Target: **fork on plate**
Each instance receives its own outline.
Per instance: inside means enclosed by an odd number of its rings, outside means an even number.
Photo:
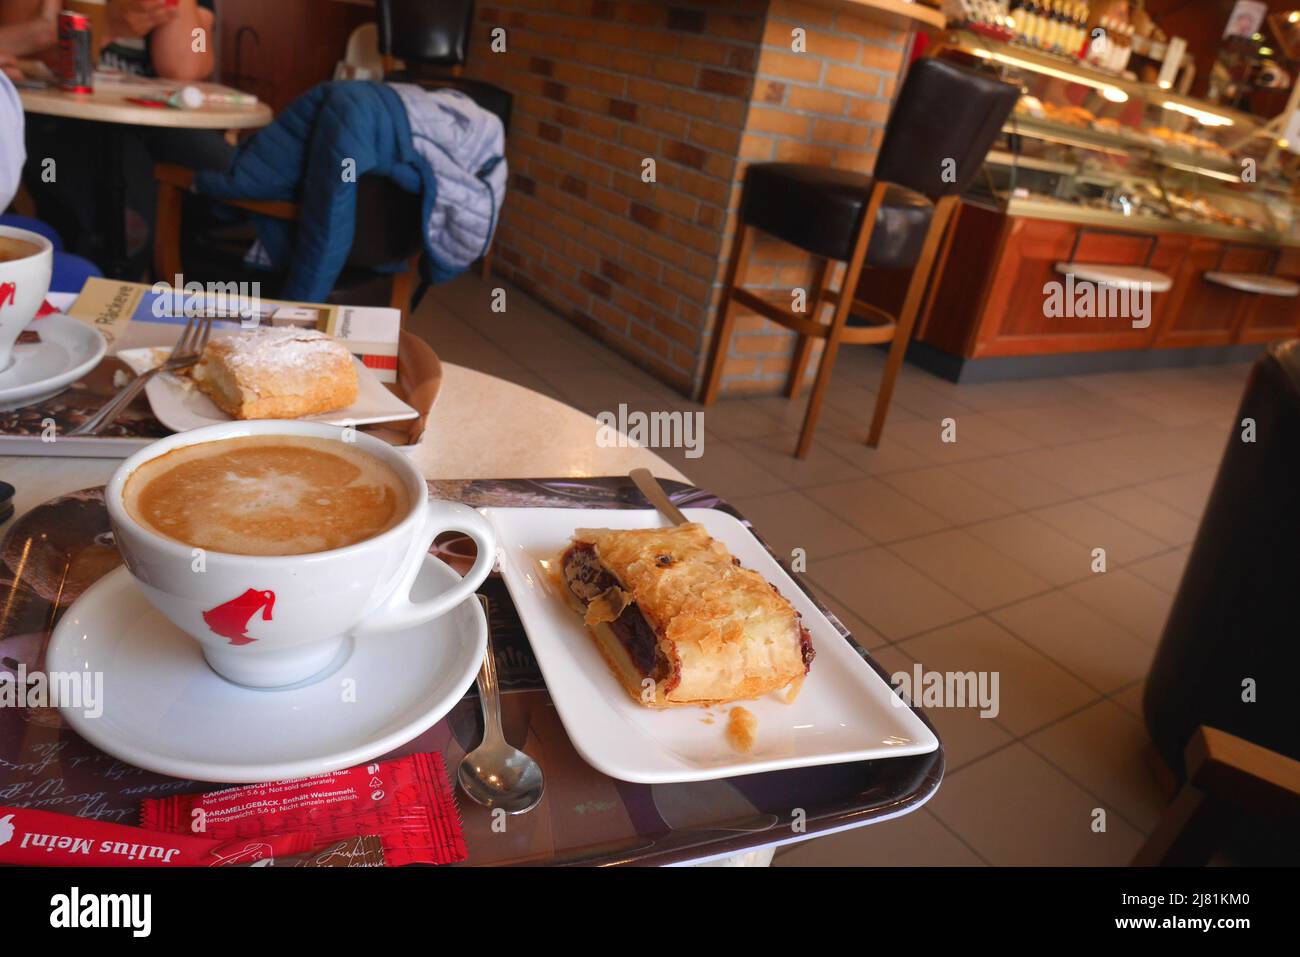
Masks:
[[[124,387],[96,413],[75,429],[68,433],[69,436],[94,436],[114,421],[120,415],[154,376],[162,372],[176,372],[195,365],[201,357],[211,332],[212,317],[207,316],[190,317],[171,352],[161,364],[142,373]]]

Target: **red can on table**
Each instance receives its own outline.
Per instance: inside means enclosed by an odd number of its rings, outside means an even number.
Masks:
[[[59,56],[57,73],[60,87],[66,91],[80,93],[93,93],[93,51],[91,21],[86,15],[64,11],[59,14],[58,27]]]

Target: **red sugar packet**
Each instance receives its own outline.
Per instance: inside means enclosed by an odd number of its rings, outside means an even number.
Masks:
[[[377,835],[381,840],[386,864],[396,866],[413,863],[442,864],[465,860],[467,852],[457,810],[441,753],[418,753],[407,757],[293,780],[235,787],[219,791],[142,801],[141,825],[170,833],[196,833],[220,839],[300,832],[308,833],[312,847],[360,835]]]
[[[168,833],[34,809],[0,807],[0,864],[51,866],[145,867],[168,866],[226,866],[268,863],[275,857],[293,857],[312,850],[309,833],[223,839],[185,834]]]

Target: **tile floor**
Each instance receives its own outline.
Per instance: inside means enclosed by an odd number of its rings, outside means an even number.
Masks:
[[[770,397],[724,400],[705,412],[704,455],[688,460],[681,451],[661,450],[684,474],[732,501],[779,551],[804,548],[812,585],[887,670],[994,671],[1000,674],[1001,713],[985,720],[973,710],[931,710],[947,751],[947,778],[931,803],[901,819],[783,849],[775,864],[1017,865],[1127,863],[1157,820],[1165,798],[1147,758],[1140,691],[1232,423],[1248,364],[957,386],[905,366],[879,450],[863,444],[884,353],[860,346],[842,351],[810,458],[801,462],[790,455],[806,403]],[[509,285],[505,313],[489,311],[490,284],[469,276],[431,292],[411,322],[444,359],[504,377],[593,413],[619,407],[695,410],[696,406]],[[957,442],[941,442],[940,419],[956,419]],[[1105,549],[1106,573],[1092,571],[1094,549]],[[1094,831],[1097,809],[1105,810],[1105,832]]]

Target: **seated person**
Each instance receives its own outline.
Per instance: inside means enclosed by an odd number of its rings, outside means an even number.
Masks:
[[[216,130],[189,130],[118,125],[112,128],[112,141],[105,138],[106,129],[48,116],[32,116],[27,121],[27,153],[34,160],[26,167],[25,182],[40,215],[63,235],[70,249],[93,260],[106,263],[110,246],[98,208],[104,194],[102,154],[108,142],[115,142],[126,187],[126,223],[115,227],[126,236],[128,278],[140,278],[150,266],[156,194],[152,173],[155,162],[174,163],[196,169],[226,169],[235,150]],[[100,66],[182,83],[204,79],[212,72],[214,35],[201,44],[193,43],[196,29],[211,33],[214,23],[211,0],[177,0],[173,6],[165,0],[108,0],[104,10]],[[47,0],[0,0],[0,32],[47,18],[60,4]],[[45,48],[46,62],[53,60],[57,49]]]
[[[133,74],[187,82],[205,79],[213,70],[212,37],[197,50],[193,41],[196,29],[210,33],[215,23],[210,0],[123,0],[107,0],[97,34],[96,60],[101,66]],[[57,59],[57,17],[61,7],[61,0],[0,0],[0,52],[16,57],[38,56],[53,68]]]
[[[25,156],[22,132],[23,128],[23,110],[17,93],[12,84],[10,77],[17,72],[12,65],[12,59],[6,66],[6,55],[0,52],[0,214],[8,207],[18,189]]]
[[[197,0],[180,0],[174,5],[168,5],[166,0],[110,0],[106,10],[107,44],[102,48],[100,61],[103,66],[129,73],[187,82],[206,79],[213,71],[212,32],[214,21],[210,0],[202,7]],[[208,34],[207,41],[198,52],[193,47],[194,30],[201,30]]]
[[[0,69],[12,80],[21,80],[22,76],[18,63],[19,58],[31,57],[47,51],[57,43],[57,17],[60,7],[60,0],[42,0],[33,6],[28,0],[22,0],[22,12],[8,0],[0,0]]]

